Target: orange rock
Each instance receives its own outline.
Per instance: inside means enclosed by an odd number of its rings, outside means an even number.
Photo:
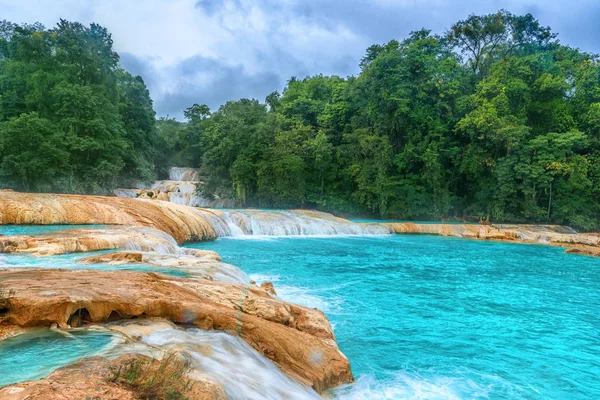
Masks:
[[[80,262],[85,264],[100,263],[141,263],[143,260],[143,253],[127,252],[114,252],[116,253],[111,253],[88,257],[81,259]]]
[[[492,225],[458,224],[426,224],[404,223],[390,223],[385,225],[390,226],[398,234],[424,234],[444,236],[451,236],[469,239],[490,240],[506,241],[526,243],[537,243],[555,246],[570,247],[575,246],[579,249],[586,249],[567,251],[573,253],[595,255],[600,255],[600,235],[596,233],[578,233],[568,227],[549,225],[516,225],[512,224]]]
[[[57,370],[44,379],[14,384],[0,389],[0,398],[7,400],[41,400],[54,399],[58,400],[83,399],[124,400],[135,400],[139,398],[137,394],[128,388],[110,381],[114,371],[120,368],[125,368],[132,362],[143,362],[148,364],[150,368],[158,368],[160,362],[143,355],[128,354],[111,361],[101,357],[94,357],[82,359]],[[222,386],[212,381],[190,379],[191,387],[183,394],[190,400],[226,400],[227,396]]]
[[[210,211],[179,205],[174,203],[139,199],[112,197],[61,194],[45,194],[23,193],[1,191],[0,196],[0,224],[101,224],[151,227],[164,231],[173,237],[180,243],[191,240],[195,241],[216,239],[216,233],[205,216],[212,215]]]
[[[35,326],[49,326],[55,322],[62,327],[84,323],[100,323],[110,320],[135,317],[162,317],[176,323],[193,324],[203,329],[216,329],[239,335],[256,350],[270,359],[285,373],[320,392],[324,389],[353,381],[348,360],[338,349],[330,324],[320,311],[287,303],[272,297],[257,287],[176,278],[159,274],[121,271],[115,272],[71,270],[17,269],[0,269],[0,281],[4,289],[13,291],[13,295],[7,299],[7,309],[0,317],[0,325]]]
[[[21,235],[0,236],[0,253],[30,253],[36,255],[51,255],[75,252],[84,252],[100,250],[120,249],[132,246],[142,251],[150,251],[161,249],[170,253],[175,253],[178,247],[174,239],[163,232],[153,228],[135,227],[121,227],[117,226],[98,229],[68,229],[67,225],[64,231],[57,231],[49,234],[33,236]]]
[[[580,247],[575,247],[567,248],[564,253],[577,254],[593,256],[600,256],[600,248],[587,246],[578,246]]]
[[[272,282],[265,282],[261,284],[260,287],[269,293],[274,294],[272,295],[277,295],[274,286]]]

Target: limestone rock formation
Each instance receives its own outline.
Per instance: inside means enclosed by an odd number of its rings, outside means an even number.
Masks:
[[[117,249],[137,249],[141,251],[155,251],[173,254],[179,251],[179,247],[173,238],[161,231],[151,228],[114,226],[100,229],[67,229],[46,234],[33,236],[25,235],[0,235],[0,253],[27,253],[37,255],[52,255],[76,252],[82,252]]]
[[[34,381],[19,383],[0,388],[0,398],[7,400],[45,400],[54,399],[58,400],[87,399],[116,400],[134,400],[139,399],[138,394],[128,388],[111,381],[111,377],[118,368],[125,368],[132,362],[143,362],[148,363],[149,367],[157,369],[159,362],[142,355],[128,354],[111,361],[101,357],[94,357],[82,359],[57,370],[44,379]],[[204,380],[194,380],[190,378],[192,384],[184,394],[189,400],[226,400],[227,396],[223,388],[217,383]]]
[[[509,224],[499,225],[453,224],[426,224],[404,223],[388,223],[397,234],[424,234],[444,236],[451,236],[469,239],[490,240],[506,241],[526,243],[536,243],[566,247],[568,252],[595,255],[600,254],[600,235],[596,233],[578,233],[568,227],[548,225],[513,225]],[[568,249],[574,247],[581,249],[578,251]]]
[[[274,286],[272,282],[264,282],[259,286],[263,289],[269,293],[270,293],[276,296],[277,294],[275,290]]]
[[[39,194],[11,192],[3,191],[0,195],[0,224],[99,224],[152,227],[161,230],[173,237],[180,243],[187,241],[211,240],[216,238],[216,234],[209,220],[212,214],[205,210],[180,205],[168,202],[125,198],[59,194]]]
[[[135,317],[162,317],[176,323],[191,324],[203,329],[215,329],[238,335],[260,353],[270,359],[286,374],[319,391],[353,380],[348,360],[338,349],[333,332],[326,318],[320,311],[287,303],[274,298],[260,288],[248,286],[177,278],[159,274],[121,271],[117,272],[66,270],[13,269],[0,269],[0,282],[4,288],[14,293],[7,301],[7,306],[0,318],[0,325],[35,326],[49,326],[55,323],[62,327]]]
[[[84,264],[109,263],[109,264],[136,263],[142,263],[146,265],[172,269],[181,269],[190,279],[201,279],[222,282],[247,284],[251,280],[245,273],[235,266],[221,262],[221,258],[217,253],[206,250],[200,250],[185,248],[180,248],[176,254],[163,254],[152,252],[123,251],[92,256],[83,258],[78,261]]]

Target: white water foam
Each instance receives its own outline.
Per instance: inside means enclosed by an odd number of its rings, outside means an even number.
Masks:
[[[422,375],[417,373],[409,373],[405,371],[392,376],[388,379],[377,379],[371,375],[364,375],[358,378],[355,383],[338,387],[328,391],[327,395],[330,399],[349,400],[392,400],[397,399],[432,400],[487,399],[494,393],[501,393],[504,398],[523,398],[524,388],[513,384],[500,377],[477,373],[473,371],[457,371],[451,376]]]
[[[208,379],[222,384],[230,399],[262,400],[263,399],[314,400],[320,398],[315,391],[294,381],[281,372],[272,362],[258,353],[240,338],[221,332],[190,329],[185,331],[176,329],[167,329],[154,332],[147,336],[143,337],[142,341],[150,345],[157,346],[163,349],[183,350],[189,355],[192,367],[198,371],[192,374],[193,377]]]
[[[283,237],[293,236],[298,237],[317,237],[370,235],[388,235],[392,233],[389,227],[377,224],[358,224],[320,212],[283,211],[275,210],[271,211],[255,210],[235,210],[233,211],[222,211],[222,224],[215,221],[213,226],[220,236],[228,236],[238,238]]]
[[[157,229],[148,227],[133,227],[129,229],[135,230],[144,234],[142,238],[136,236],[136,240],[132,240],[125,243],[123,247],[127,250],[136,251],[154,251],[160,254],[180,254],[182,251],[175,239],[167,233]]]
[[[432,400],[442,399],[447,400],[458,400],[462,398],[453,387],[456,383],[455,379],[442,377],[431,380],[422,379],[411,377],[406,374],[400,374],[393,379],[387,380],[377,380],[373,377],[368,375],[360,377],[354,384],[347,385],[334,389],[330,391],[331,398],[336,399],[369,400],[391,400],[395,399]],[[487,390],[481,388],[474,391],[479,393],[473,398],[487,398]],[[476,385],[472,382],[464,382],[470,386]]]

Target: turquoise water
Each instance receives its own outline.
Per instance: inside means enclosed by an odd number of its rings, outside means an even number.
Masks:
[[[62,230],[83,228],[90,229],[90,228],[97,229],[107,227],[104,225],[0,225],[0,234],[5,235],[37,235],[45,233],[58,231]]]
[[[81,358],[93,356],[107,347],[112,341],[112,334],[105,332],[81,330],[70,330],[68,334],[46,329],[39,329],[16,337],[0,341],[0,386],[30,380],[39,379],[46,376],[57,368]]]
[[[340,347],[350,360],[358,383],[333,391],[337,398],[366,399],[423,398],[458,399],[486,398],[497,399],[575,399],[600,398],[600,259],[566,254],[559,248],[530,245],[474,241],[452,238],[398,235],[387,237],[302,238],[275,238],[267,240],[239,240],[225,238],[189,246],[219,251],[224,261],[238,266],[258,280],[272,280],[281,298],[322,309],[333,324]]]
[[[69,253],[60,255],[46,256],[38,256],[14,254],[0,254],[0,268],[15,267],[54,268],[59,268],[83,270],[94,270],[109,271],[128,270],[142,272],[151,272],[162,273],[174,276],[185,277],[190,276],[184,269],[159,267],[140,263],[131,263],[115,264],[103,263],[83,264],[78,260],[96,255],[104,254],[111,251],[96,251],[98,252],[74,253]]]

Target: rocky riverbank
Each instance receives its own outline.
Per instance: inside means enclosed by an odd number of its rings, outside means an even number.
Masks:
[[[553,225],[524,225],[508,224],[486,225],[464,224],[426,224],[404,223],[390,223],[389,226],[398,234],[421,234],[456,237],[477,240],[491,240],[524,243],[535,243],[554,246],[565,247],[565,252],[575,254],[600,255],[600,233],[579,233],[568,227]]]

